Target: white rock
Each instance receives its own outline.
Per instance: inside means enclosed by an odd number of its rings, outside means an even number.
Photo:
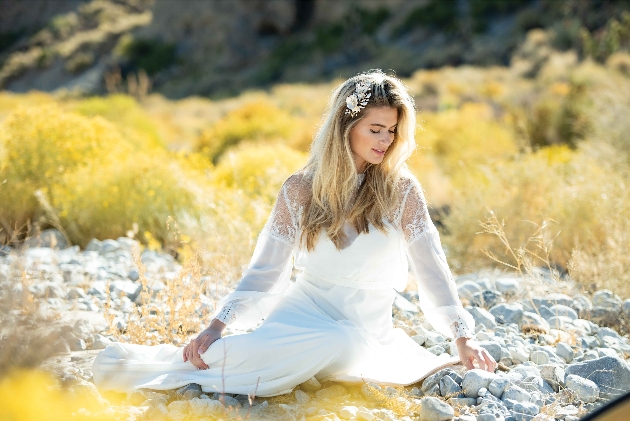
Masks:
[[[470,398],[474,398],[478,397],[478,393],[481,388],[488,388],[489,384],[494,380],[498,378],[496,374],[488,372],[484,370],[478,369],[468,370],[464,376],[462,384],[462,388],[465,396]]]
[[[433,397],[425,397],[420,400],[420,408],[418,420],[421,421],[444,421],[451,420],[454,416],[454,409],[449,405],[440,399]]]
[[[591,403],[596,401],[599,396],[599,387],[592,381],[581,377],[576,375],[567,375],[565,382],[567,388],[575,392],[581,400],[587,403]]]
[[[357,415],[358,408],[355,406],[345,406],[341,408],[340,413],[339,413],[341,418],[346,419],[350,419],[356,417]]]
[[[294,394],[297,402],[303,405],[308,403],[312,400],[309,394],[301,390],[296,390]]]

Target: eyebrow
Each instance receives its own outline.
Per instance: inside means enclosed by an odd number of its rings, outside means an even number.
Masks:
[[[376,123],[372,123],[371,126],[376,126],[384,128],[386,128],[388,127],[382,124]],[[391,127],[397,127],[397,124],[396,124]]]

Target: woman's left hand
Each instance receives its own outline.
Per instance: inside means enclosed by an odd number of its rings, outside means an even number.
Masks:
[[[480,369],[492,372],[496,371],[497,363],[487,350],[482,347],[475,341],[473,339],[460,337],[456,341],[456,343],[460,359],[469,370],[475,368],[473,363],[476,359]]]

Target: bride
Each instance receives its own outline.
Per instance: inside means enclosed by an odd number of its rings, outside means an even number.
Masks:
[[[197,382],[203,391],[266,396],[283,395],[310,378],[348,382],[371,381],[387,385],[408,385],[419,381],[440,368],[462,361],[469,370],[475,366],[493,372],[497,365],[489,353],[473,340],[474,320],[461,304],[436,229],[430,218],[420,183],[406,168],[405,161],[414,150],[415,110],[413,100],[400,80],[377,70],[351,77],[334,90],[324,122],[313,140],[309,162],[284,182],[272,212],[258,240],[250,263],[234,291],[223,298],[209,326],[182,349],[168,344],[154,346],[114,343],[98,354],[93,365],[94,381],[99,388],[126,391],[142,388],[166,390]],[[405,290],[410,265],[418,287],[419,302],[426,318],[438,332],[455,340],[459,357],[432,354],[392,324],[392,307],[396,292]],[[250,332],[221,337],[227,324]],[[294,266],[299,271],[295,281],[290,281]]]

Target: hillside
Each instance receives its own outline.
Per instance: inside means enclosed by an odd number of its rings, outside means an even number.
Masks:
[[[369,68],[391,69],[401,76],[410,76],[416,69],[468,64],[485,66],[509,63],[528,30],[542,28],[552,35],[554,49],[577,49],[582,57],[593,54],[603,61],[615,50],[627,48],[618,38],[605,36],[613,18],[619,20],[629,1],[607,0],[592,2],[575,2],[567,0],[470,0],[454,1],[420,0],[416,1],[394,0],[381,1],[285,0],[234,2],[215,0],[182,3],[166,0],[123,0],[63,1],[41,0],[25,2],[2,0],[0,7],[0,88],[22,93],[32,89],[47,91],[74,90],[80,93],[101,94],[123,89],[126,81],[146,72],[145,84],[170,98],[182,98],[193,94],[213,97],[231,95],[252,87],[264,87],[281,82],[312,82],[347,76]]]

